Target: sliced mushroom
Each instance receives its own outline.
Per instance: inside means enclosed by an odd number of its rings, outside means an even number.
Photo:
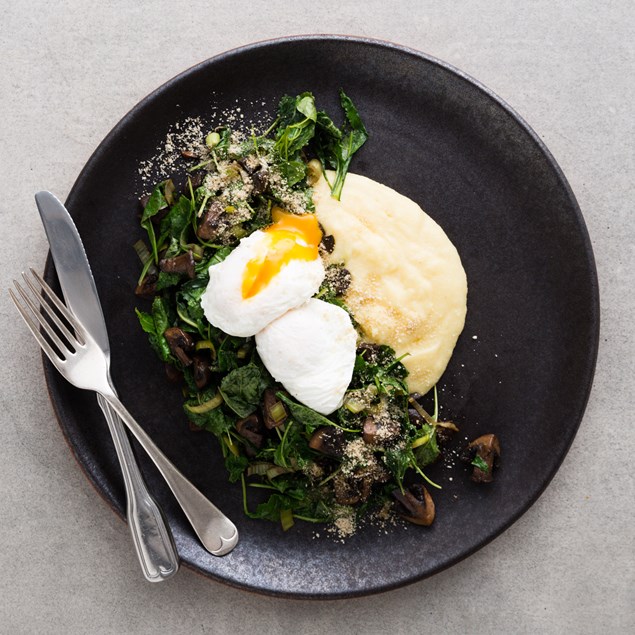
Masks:
[[[395,420],[371,416],[366,419],[363,425],[362,435],[364,442],[370,445],[382,445],[395,439],[399,434],[400,430],[400,426],[399,422]]]
[[[182,379],[183,375],[181,371],[176,368],[172,364],[166,363],[164,366],[167,379],[172,383],[177,383]]]
[[[199,224],[197,231],[198,237],[207,241],[216,239],[225,229],[225,224],[223,220],[226,213],[222,204],[218,200],[214,200],[205,212]]]
[[[183,190],[184,193],[189,195],[190,191],[190,182],[192,189],[196,189],[202,185],[205,178],[205,173],[202,169],[193,173],[189,177],[189,182],[187,181],[185,182]]]
[[[339,458],[343,455],[345,441],[344,432],[338,428],[330,427],[322,427],[314,432],[309,441],[309,447],[326,455]]]
[[[164,332],[164,336],[172,353],[186,366],[192,365],[192,359],[186,354],[194,349],[194,342],[191,336],[178,327],[170,327]]]
[[[269,182],[269,176],[267,170],[259,170],[251,174],[251,178],[253,186],[251,193],[254,196],[262,194],[266,189]]]
[[[500,444],[495,434],[487,434],[479,437],[471,442],[463,452],[461,458],[473,464],[477,456],[486,468],[475,465],[471,476],[471,480],[477,483],[488,483],[493,481],[493,469],[499,465],[500,453]]]
[[[277,397],[275,389],[267,388],[263,394],[263,404],[262,409],[263,413],[264,423],[267,429],[272,429],[280,426],[285,422],[288,417],[288,413],[285,406]]]
[[[397,513],[404,519],[415,524],[426,526],[431,525],[435,517],[435,504],[426,488],[422,485],[418,483],[414,483],[407,488],[403,493],[399,490],[394,490],[392,494],[397,503],[396,508]]]
[[[346,268],[339,264],[332,264],[327,267],[324,283],[329,290],[336,295],[344,295],[348,289],[351,283],[351,274]]]
[[[370,495],[372,486],[371,478],[367,475],[360,475],[359,477],[354,475],[345,476],[340,473],[333,479],[333,485],[336,502],[342,505],[354,505],[366,501]]]
[[[192,368],[194,381],[199,390],[203,388],[208,384],[211,377],[211,369],[209,363],[200,355],[194,355],[192,359],[193,360],[193,364]]]
[[[449,421],[442,422],[438,422],[436,426],[437,437],[437,441],[440,445],[444,446],[448,444],[451,440],[455,432],[459,431],[458,427],[453,423]]]
[[[135,290],[135,294],[139,297],[150,299],[156,294],[157,274],[149,274],[144,277],[142,282],[137,286]]]
[[[236,422],[236,430],[238,434],[248,441],[251,445],[246,446],[245,451],[248,456],[253,456],[257,453],[253,448],[261,448],[264,441],[263,424],[257,414],[253,414]]]
[[[327,235],[323,233],[323,235],[319,246],[320,252],[326,254],[330,254],[334,251],[335,243],[335,239],[333,235]]]
[[[191,250],[176,257],[160,259],[159,266],[160,270],[167,273],[174,273],[185,274],[192,280],[195,276],[195,265],[192,252]]]

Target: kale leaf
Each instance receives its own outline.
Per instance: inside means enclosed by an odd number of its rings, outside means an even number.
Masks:
[[[309,434],[313,432],[318,428],[324,426],[336,426],[333,422],[309,407],[300,404],[292,400],[283,393],[278,392],[277,397],[286,404],[294,420],[303,425]]]
[[[427,424],[422,425],[422,431],[424,434],[429,436],[429,440],[425,443],[417,447],[413,451],[417,465],[422,469],[436,460],[440,454],[440,451],[437,439],[436,428]]]
[[[135,309],[137,315],[143,331],[147,333],[150,344],[163,362],[174,361],[164,334],[169,326],[168,309],[162,297],[156,296],[153,301],[151,314]]]
[[[254,364],[251,363],[231,371],[221,380],[220,391],[227,405],[241,418],[247,417],[255,411],[259,404],[262,393],[264,389],[261,379],[261,374],[259,368]]]
[[[335,179],[331,186],[331,194],[335,199],[340,200],[344,183],[353,155],[361,148],[368,138],[368,133],[352,100],[340,89],[340,101],[346,117],[346,121],[340,131],[325,112],[321,111],[316,119],[317,125],[315,133],[315,146],[317,155],[325,168],[330,168],[336,171]]]

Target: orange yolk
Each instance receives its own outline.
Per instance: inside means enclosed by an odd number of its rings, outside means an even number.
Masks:
[[[272,211],[273,224],[263,230],[267,236],[266,251],[261,255],[251,260],[247,264],[243,278],[242,291],[242,297],[246,299],[254,296],[267,286],[280,270],[292,260],[312,261],[318,258],[318,248],[322,235],[315,214],[296,215],[287,212],[281,208],[275,206]]]

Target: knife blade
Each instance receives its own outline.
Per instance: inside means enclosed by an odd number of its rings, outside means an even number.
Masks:
[[[92,273],[81,238],[73,220],[63,204],[51,192],[41,191],[34,196],[50,246],[51,253],[67,305],[103,350],[109,364],[110,352],[109,340],[104,316]],[[179,565],[178,557],[170,531],[156,502],[149,493],[140,472],[123,424],[117,415],[103,398],[98,395],[98,402],[103,411],[109,427],[122,470],[127,496],[127,516],[135,547],[145,578],[152,582],[164,580],[176,573]]]

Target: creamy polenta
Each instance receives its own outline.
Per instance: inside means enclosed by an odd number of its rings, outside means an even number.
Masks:
[[[365,341],[390,345],[399,356],[408,354],[402,361],[409,372],[408,383],[410,391],[425,393],[434,386],[446,368],[465,322],[467,291],[466,276],[456,249],[439,225],[413,201],[392,189],[366,177],[348,173],[340,202],[332,198],[329,186],[323,176],[314,185],[313,197],[318,218],[326,232],[335,237],[335,248],[329,258],[333,262],[342,262],[351,273],[352,281],[344,299],[363,331]],[[334,174],[327,172],[330,181]]]

